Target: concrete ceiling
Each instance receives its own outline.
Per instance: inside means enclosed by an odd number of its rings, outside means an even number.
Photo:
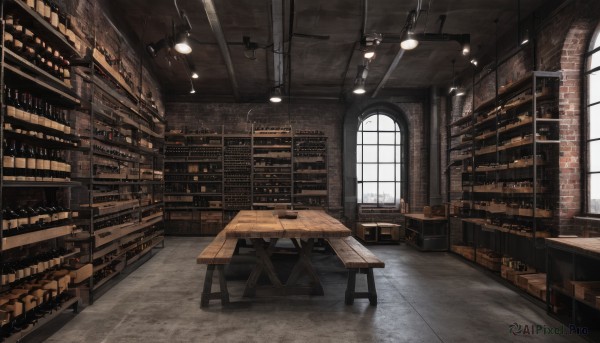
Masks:
[[[363,13],[366,5],[366,25],[363,31],[381,33],[385,36],[377,51],[376,58],[370,63],[365,96],[370,96],[384,76],[399,50],[398,38],[405,24],[408,12],[417,8],[417,0],[399,1],[369,0],[283,0],[284,76],[285,93],[290,92],[292,97],[342,98],[350,93],[357,70],[363,59],[359,43],[364,23]],[[266,101],[269,90],[274,85],[272,0],[239,0],[213,1],[221,26],[230,55],[232,70],[228,70],[226,62],[207,17],[203,0],[179,0],[178,5],[189,17],[192,26],[191,37],[193,52],[184,59],[175,60],[163,49],[156,58],[149,61],[167,100],[228,101]],[[517,24],[518,11],[517,0],[424,0],[415,32],[437,33],[439,29],[441,15],[446,15],[442,33],[471,34],[472,55],[493,51],[496,32],[494,20],[498,19],[498,36],[514,31]],[[462,56],[458,42],[421,42],[417,49],[405,52],[397,67],[390,74],[385,86],[386,95],[401,89],[425,88],[435,85],[449,85],[452,81],[452,59],[456,60],[457,74],[469,67],[468,58]],[[145,44],[157,41],[172,32],[172,20],[179,22],[174,3],[168,0],[105,0],[105,4],[118,25],[131,35],[134,44]],[[525,18],[541,5],[544,0],[521,0],[520,17]],[[248,59],[244,54],[243,36],[248,36],[261,47],[255,51],[256,59]],[[186,64],[195,66],[201,77],[193,82],[197,94],[189,95],[190,83]],[[290,42],[289,21],[293,21],[293,35]],[[236,78],[237,92],[233,88],[232,77]]]

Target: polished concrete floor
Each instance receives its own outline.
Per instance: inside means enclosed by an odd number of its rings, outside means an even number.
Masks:
[[[560,323],[547,316],[543,308],[523,295],[499,282],[494,277],[448,253],[422,253],[404,245],[369,246],[371,250],[387,263],[385,269],[375,269],[379,303],[377,307],[369,306],[367,299],[357,299],[353,306],[344,305],[346,272],[335,256],[322,253],[313,254],[313,259],[324,286],[325,296],[261,297],[250,299],[241,296],[250,266],[242,257],[227,271],[232,304],[224,309],[216,300],[206,310],[199,307],[201,288],[206,267],[195,264],[195,257],[211,239],[204,238],[167,237],[165,249],[156,251],[151,259],[113,287],[93,304],[76,315],[63,315],[63,323],[51,324],[46,328],[47,342],[110,342],[311,342],[584,342],[579,337],[550,335],[512,335],[508,327],[513,324],[559,327]],[[40,342],[39,335],[28,340]],[[358,286],[366,284],[362,279]]]

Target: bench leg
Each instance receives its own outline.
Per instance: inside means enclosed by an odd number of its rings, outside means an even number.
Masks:
[[[369,297],[369,301],[371,306],[376,306],[377,304],[377,295],[374,278],[373,269],[368,267],[367,272],[367,280]]]
[[[203,290],[201,297],[201,307],[206,307],[209,305],[209,301],[215,299],[220,299],[223,306],[229,304],[229,295],[226,282],[224,270],[224,265],[220,265],[208,264],[207,267]],[[212,282],[215,266],[218,273],[219,279],[219,285],[220,289],[219,292],[212,292]]]
[[[348,278],[347,287],[345,295],[345,301],[346,305],[352,305],[354,301],[355,295],[356,271],[357,273],[356,269],[349,269],[348,274]]]
[[[211,293],[213,274],[215,269],[215,265],[209,264],[208,266],[207,264],[207,269],[205,277],[203,291],[201,297],[201,307],[207,307],[209,303]]]

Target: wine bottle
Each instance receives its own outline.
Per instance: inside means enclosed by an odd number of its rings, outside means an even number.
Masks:
[[[15,118],[23,120],[24,116],[22,107],[20,102],[19,91],[16,89],[14,89],[13,92],[13,97],[15,112],[14,118],[15,116]]]
[[[4,138],[3,145],[4,150],[3,157],[3,179],[8,181],[12,181],[16,180],[15,173],[15,155],[16,151],[15,146],[15,141],[8,142]]]
[[[51,11],[50,18],[50,24],[55,28],[58,30],[59,28],[59,9],[57,4],[53,1],[50,4]]]
[[[46,172],[44,169],[44,163],[43,148],[39,147],[35,147],[36,163],[36,174],[35,181],[43,181],[46,176]]]
[[[44,181],[51,181],[53,177],[53,175],[51,167],[51,162],[47,147],[46,149],[45,147],[43,150],[42,156],[43,160],[43,168],[44,178],[43,176]]]
[[[28,106],[27,101],[27,93],[21,91],[20,96],[20,101],[22,112],[22,117],[21,119],[25,121],[30,122],[31,118],[31,115],[27,106]]]
[[[26,181],[27,177],[27,164],[26,157],[27,159],[25,145],[21,142],[18,147],[15,154],[15,175],[17,181]]]
[[[39,123],[39,117],[37,113],[37,99],[35,98],[30,94],[28,96],[28,110],[30,114],[30,123],[38,125]]]
[[[26,4],[31,8],[35,10],[35,0],[26,0]]]
[[[26,180],[29,181],[35,181],[37,176],[36,161],[36,155],[34,151],[34,149],[32,145],[27,145],[26,148],[26,169],[27,167],[26,174]]]

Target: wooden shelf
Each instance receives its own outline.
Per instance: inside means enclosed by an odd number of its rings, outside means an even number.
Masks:
[[[3,186],[5,187],[30,188],[28,187],[41,188],[52,188],[56,187],[57,188],[76,187],[81,185],[81,182],[59,180],[55,181],[11,181],[3,180]]]
[[[32,232],[9,237],[2,238],[2,251],[8,250],[26,245],[40,242],[68,235],[72,233],[76,225],[65,225],[61,226]]]
[[[160,243],[164,241],[164,237],[161,236],[156,239],[150,246],[146,248],[141,252],[133,257],[127,260],[127,265],[131,265],[132,264],[140,258],[147,254],[150,251],[154,248]]]
[[[7,63],[5,63],[4,67],[7,72],[6,78],[15,77],[27,81],[29,84],[27,88],[37,90],[41,92],[51,92],[55,96],[45,96],[46,99],[63,106],[70,107],[74,107],[79,105],[80,101],[77,97],[66,90],[60,85],[55,85],[54,82],[48,82],[39,77],[33,76],[20,70],[20,69]]]
[[[95,240],[95,247],[99,247],[105,244],[120,238],[128,235],[132,233],[154,225],[162,221],[162,217],[158,218],[155,218],[145,222],[137,223],[127,223],[131,225],[123,224],[104,229],[100,232],[110,232],[110,234],[106,236],[102,237],[98,236],[98,231],[94,232]]]
[[[130,86],[126,83],[123,77],[110,65],[106,61],[104,55],[94,48],[92,51],[92,57],[96,65],[97,65],[115,81],[132,99],[139,101],[138,97],[133,91]]]

